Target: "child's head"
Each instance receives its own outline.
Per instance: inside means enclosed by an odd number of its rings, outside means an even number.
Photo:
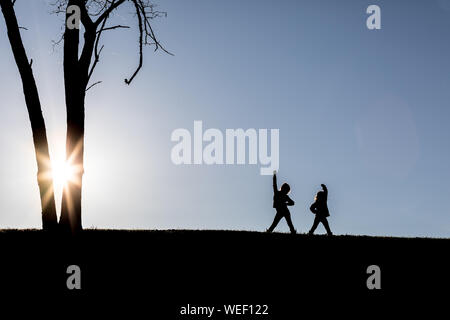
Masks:
[[[288,195],[290,191],[290,187],[289,184],[285,183],[283,183],[281,187],[280,191],[287,195],[287,193]]]
[[[324,191],[321,191],[317,192],[317,193],[314,199],[316,201],[323,201],[325,199],[325,195]]]

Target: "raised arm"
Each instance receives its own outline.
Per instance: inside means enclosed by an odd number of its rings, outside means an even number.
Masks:
[[[321,184],[323,191],[325,195],[325,200],[327,200],[328,194],[328,190],[325,184]]]
[[[274,171],[273,178],[273,187],[274,193],[277,192],[278,189],[277,186],[276,171]]]
[[[287,206],[293,206],[295,203],[290,197],[286,195],[286,202]]]

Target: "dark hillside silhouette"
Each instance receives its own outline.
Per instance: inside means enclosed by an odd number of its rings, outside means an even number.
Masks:
[[[256,303],[270,305],[271,319],[293,319],[292,315],[303,314],[307,311],[335,316],[339,311],[346,314],[356,305],[372,312],[379,308],[381,302],[399,302],[399,298],[430,296],[436,294],[443,298],[442,290],[435,291],[435,287],[450,288],[450,278],[445,275],[450,267],[450,263],[445,254],[450,246],[450,239],[402,238],[356,236],[315,236],[274,233],[205,230],[205,231],[170,230],[166,231],[85,230],[75,237],[63,237],[60,242],[42,232],[26,230],[22,231],[0,231],[2,290],[12,296],[18,294],[22,303],[24,296],[30,295],[33,300],[67,296],[72,308],[83,310],[84,304],[72,301],[91,302],[102,312],[116,312],[122,307],[126,313],[135,311],[145,315],[162,314],[158,319],[179,319],[174,311],[181,305],[192,304]],[[72,264],[80,265],[82,291],[69,292],[66,287],[66,267]],[[374,264],[381,267],[381,291],[371,291],[366,287],[367,267]],[[338,309],[328,307],[333,303],[340,304]],[[53,294],[41,295],[43,289]],[[286,313],[292,316],[283,317]]]

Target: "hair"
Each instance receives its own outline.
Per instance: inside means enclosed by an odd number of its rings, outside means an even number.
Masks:
[[[285,194],[289,194],[290,190],[291,189],[289,184],[285,183],[283,183],[280,189],[280,191],[284,192]]]
[[[324,196],[326,194],[322,191],[319,191],[314,198],[315,201],[322,201],[324,200]]]

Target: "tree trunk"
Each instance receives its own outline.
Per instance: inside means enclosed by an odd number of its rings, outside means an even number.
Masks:
[[[68,181],[63,192],[60,222],[59,223],[62,230],[74,233],[82,230],[82,222],[81,217],[82,205],[82,183],[84,171],[84,142],[85,120],[85,92],[87,84],[87,80],[89,61],[87,61],[87,67],[78,60],[79,52],[79,29],[69,29],[66,24],[64,39],[64,69],[65,97],[67,117],[66,156],[66,160],[69,165],[75,169],[75,175],[73,181]],[[81,6],[84,4],[78,0],[69,0],[67,6],[76,5]],[[88,41],[85,33],[85,47]],[[70,15],[66,14],[66,21]]]
[[[69,87],[66,91],[67,117],[66,155],[66,160],[75,170],[74,178],[65,185],[63,192],[60,225],[63,230],[75,233],[82,230],[81,210],[82,196],[82,181],[84,170],[84,103],[77,99],[73,100],[69,97],[76,94],[73,89]]]
[[[51,174],[51,165],[45,123],[42,113],[40,101],[36,84],[33,74],[31,64],[28,59],[21,37],[17,20],[11,0],[0,0],[0,4],[6,24],[9,40],[13,53],[22,81],[24,95],[31,125],[38,169],[37,180],[40,192],[43,230],[53,230],[57,225],[57,220],[53,186],[53,180]]]

